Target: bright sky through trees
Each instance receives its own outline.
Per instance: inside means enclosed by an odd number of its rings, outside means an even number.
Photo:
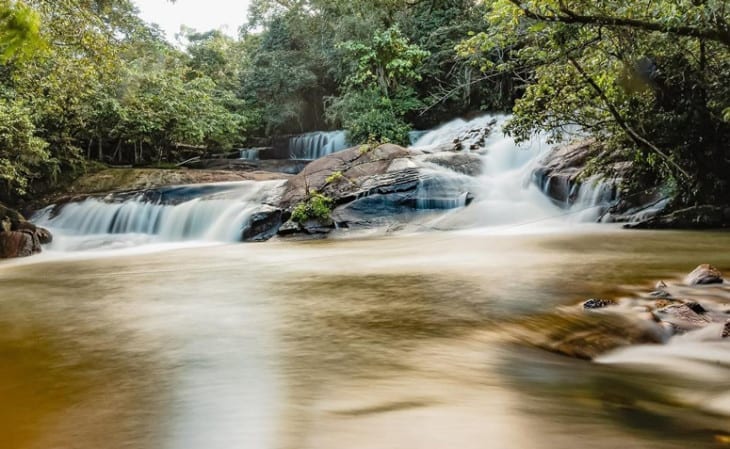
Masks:
[[[173,40],[175,35],[180,29],[181,25],[185,25],[200,31],[222,28],[229,35],[236,35],[238,29],[245,21],[249,3],[249,0],[177,0],[174,4],[167,0],[133,0],[140,10],[140,15],[145,21],[158,24],[166,32],[168,39]]]

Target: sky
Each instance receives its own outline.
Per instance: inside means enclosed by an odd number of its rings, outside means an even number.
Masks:
[[[200,31],[206,31],[212,29],[222,29],[228,34],[235,36],[239,27],[245,22],[249,0],[177,0],[174,4],[166,0],[133,0],[140,11],[140,15],[145,21],[158,24],[166,33],[168,40],[174,40],[175,34],[179,32],[181,25],[186,25]]]

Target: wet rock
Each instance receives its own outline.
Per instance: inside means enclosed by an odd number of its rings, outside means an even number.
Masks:
[[[592,310],[595,309],[600,309],[618,304],[615,300],[605,299],[589,299],[583,303],[583,308]]]
[[[703,314],[697,313],[690,305],[686,304],[673,304],[655,311],[656,316],[662,321],[672,324],[678,329],[685,332],[700,328],[709,324],[713,321]]]
[[[730,214],[724,207],[709,205],[701,205],[679,210],[666,214],[659,215],[634,223],[629,223],[624,227],[632,229],[717,229],[730,227]]]
[[[707,311],[703,306],[696,302],[692,301],[693,302],[687,302],[683,304],[696,313],[701,315],[707,313]]]
[[[667,288],[667,284],[663,281],[661,280],[657,282],[655,286],[655,290],[662,290]]]
[[[427,156],[423,160],[427,162],[435,164],[469,176],[477,176],[482,173],[483,165],[482,159],[478,156],[474,154],[462,152],[457,153],[440,153]]]
[[[650,296],[657,298],[670,298],[671,294],[668,292],[664,290],[655,290],[650,293]]]
[[[41,245],[52,242],[52,235],[48,230],[38,227],[27,221],[18,212],[0,205],[0,258],[4,258],[27,257],[41,252]]]
[[[718,284],[723,283],[722,273],[714,267],[708,264],[704,264],[699,266],[685,278],[685,283],[690,286],[714,284]]]
[[[588,314],[556,313],[556,314],[534,317],[522,324],[522,328],[516,330],[519,339],[527,344],[568,356],[586,359],[592,359],[604,353],[618,348],[635,344],[660,343],[664,340],[666,332],[660,324],[652,320],[643,320],[638,317],[612,313],[602,314]]]
[[[41,250],[40,242],[37,236],[31,232],[27,231],[11,231],[9,232],[0,232],[0,258],[8,258],[27,257],[40,252]]]
[[[262,205],[251,216],[248,222],[244,227],[242,231],[242,240],[250,242],[259,242],[269,240],[277,234],[282,224],[282,219],[284,214],[281,209],[266,205]]]
[[[279,227],[278,232],[279,235],[284,236],[295,234],[301,232],[301,228],[299,224],[291,220],[284,223]]]
[[[730,320],[729,320],[725,323],[722,334],[722,338],[730,338]]]

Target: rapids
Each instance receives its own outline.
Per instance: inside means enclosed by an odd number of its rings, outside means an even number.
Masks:
[[[518,145],[500,131],[508,117],[503,115],[487,115],[469,121],[455,120],[428,132],[414,133],[413,148],[427,152],[461,138],[464,150],[469,148],[481,155],[482,173],[474,179],[434,164],[421,164],[422,179],[415,207],[424,210],[454,210],[435,218],[425,216],[421,225],[423,229],[506,228],[531,224],[567,226],[575,222],[594,222],[612,199],[612,190],[599,180],[583,183],[572,208],[565,210],[552,203],[531,179],[536,164],[550,148],[540,135],[528,144]],[[257,182],[181,187],[187,194],[168,200],[164,197],[141,194],[112,201],[94,198],[57,207],[50,206],[33,217],[36,223],[49,229],[57,236],[50,249],[56,251],[72,251],[88,249],[105,249],[168,242],[231,242],[240,240],[241,231],[259,206],[274,203],[281,182]],[[290,138],[290,152],[294,158],[313,159],[341,150],[347,146],[345,134],[340,131],[312,133]],[[479,131],[493,123],[495,129],[484,139],[479,137]],[[466,208],[472,196],[475,200]]]

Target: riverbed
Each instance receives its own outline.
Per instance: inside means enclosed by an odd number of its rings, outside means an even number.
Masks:
[[[710,263],[730,274],[730,233],[632,232],[593,225],[559,232],[448,232],[319,241],[156,248],[150,251],[58,254],[0,264],[0,441],[5,449],[115,449],[223,449],[580,448],[713,448],[730,446],[730,341],[708,343],[713,355],[693,361],[689,354],[654,346],[629,357],[590,362],[555,354],[515,340],[504,323],[523,320],[595,297],[617,298],[652,289],[656,281],[676,282],[700,263]]]

